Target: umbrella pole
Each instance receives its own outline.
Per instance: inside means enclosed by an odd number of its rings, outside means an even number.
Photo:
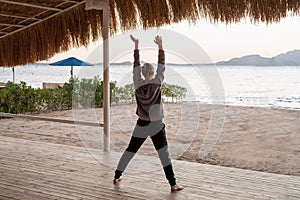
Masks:
[[[13,83],[15,83],[15,68],[13,66],[12,70],[13,74]]]
[[[71,66],[71,72],[70,70],[71,76],[72,79],[73,77],[73,66]]]
[[[104,95],[103,102],[104,114],[103,119],[104,117],[104,151],[110,151],[110,94],[109,73],[109,11],[108,4],[107,2],[107,7],[103,9],[103,69]]]

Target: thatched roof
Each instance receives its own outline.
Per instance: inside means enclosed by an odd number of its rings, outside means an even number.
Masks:
[[[102,11],[91,10],[85,11],[85,0],[0,0],[0,66],[12,66],[33,63],[41,60],[45,60],[60,52],[66,51],[73,47],[86,46],[92,41],[98,40],[102,34]],[[248,17],[254,22],[265,22],[270,23],[279,21],[289,13],[295,15],[299,15],[300,11],[300,0],[181,0],[109,0],[111,23],[111,33],[139,28],[159,27],[168,24],[185,20],[193,22],[200,18],[206,18],[215,23],[220,22],[232,23],[240,21],[243,18]]]

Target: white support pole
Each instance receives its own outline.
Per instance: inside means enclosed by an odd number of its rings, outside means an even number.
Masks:
[[[103,101],[103,105],[104,113],[103,111],[104,125],[104,151],[110,151],[110,94],[109,65],[109,11],[108,2],[106,8],[103,9],[103,78],[104,86],[103,90],[104,94]]]

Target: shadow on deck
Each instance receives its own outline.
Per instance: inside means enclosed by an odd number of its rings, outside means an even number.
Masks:
[[[116,152],[104,153],[100,151],[96,150],[50,143],[19,139],[8,137],[0,136],[0,199],[112,199],[194,199],[222,199],[236,199],[241,200],[252,199],[278,199],[282,200],[293,199],[300,199],[300,177],[273,174],[240,169],[179,161],[173,161],[175,171],[178,183],[185,187],[185,190],[175,193],[171,193],[157,157],[143,156],[138,156],[131,162],[129,167],[124,175],[124,180],[118,185],[113,185],[112,180],[114,173],[113,165],[114,167],[121,154]],[[141,173],[145,170],[148,173]]]

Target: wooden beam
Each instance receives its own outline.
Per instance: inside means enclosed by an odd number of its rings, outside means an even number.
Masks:
[[[15,24],[14,24],[0,23],[0,27],[2,25],[3,26],[7,26],[12,27],[10,26],[17,27],[21,27],[19,28],[25,27],[25,25]]]
[[[78,1],[66,0],[63,1],[66,3],[74,3],[74,4],[78,3]]]
[[[26,17],[17,15],[13,15],[5,14],[0,13],[0,16],[4,17],[8,17],[22,19],[28,19],[40,21],[42,19],[40,19],[33,17]]]
[[[63,119],[51,118],[47,117],[33,116],[29,115],[17,114],[4,113],[0,112],[0,116],[4,117],[15,118],[21,118],[33,120],[42,121],[56,122],[61,123],[71,124],[75,124],[87,126],[103,127],[103,123],[88,122],[84,121],[78,121]]]
[[[34,22],[31,24],[17,30],[10,32],[10,33],[0,37],[0,39],[13,34],[20,31],[24,30],[41,22],[45,20],[47,20],[62,13],[72,9],[86,2],[84,1],[80,2],[78,2],[78,3],[71,6],[63,10],[58,11],[60,12],[54,13],[54,14],[47,17],[39,21],[35,22]],[[0,2],[2,1],[4,0],[0,0]]]
[[[63,10],[61,9],[50,7],[42,6],[33,4],[25,3],[17,2],[10,0],[0,0],[0,2],[10,4],[29,7],[36,8],[38,8],[48,10],[59,11]]]

